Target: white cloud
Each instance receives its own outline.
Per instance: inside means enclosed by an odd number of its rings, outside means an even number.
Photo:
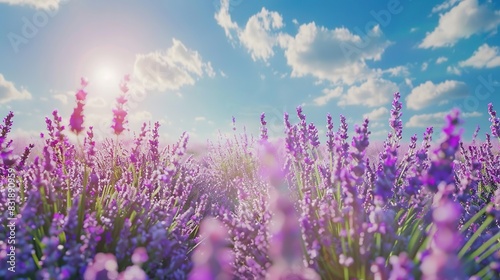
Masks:
[[[7,103],[14,100],[18,100],[31,99],[32,95],[25,89],[23,88],[19,89],[18,90],[12,82],[8,81],[4,78],[3,74],[0,74],[0,104]]]
[[[474,112],[466,113],[461,114],[462,117],[465,118],[475,117],[479,117],[483,115],[483,113],[475,111]]]
[[[219,25],[224,29],[226,36],[232,40],[233,38],[233,32],[238,30],[238,26],[237,23],[233,22],[229,13],[229,9],[230,5],[229,0],[221,0],[220,7],[219,11],[216,13],[214,17]]]
[[[419,29],[415,27],[414,27],[410,29],[410,32],[413,33],[417,31]]]
[[[370,107],[374,107],[384,105],[390,101],[393,95],[398,89],[397,85],[390,81],[383,79],[375,78],[373,79],[369,79],[365,82],[358,86],[353,86],[349,88],[346,95],[343,95],[337,104],[341,106],[348,105],[364,105]]]
[[[0,3],[5,3],[10,5],[14,5],[29,6],[37,9],[41,9],[50,10],[58,9],[60,4],[64,2],[66,2],[62,0],[0,0]]]
[[[239,39],[240,43],[247,49],[254,61],[261,60],[265,62],[274,55],[274,47],[279,46],[283,51],[287,63],[292,69],[289,77],[298,77],[311,76],[317,79],[317,82],[329,82],[335,86],[341,86],[359,84],[365,82],[369,79],[379,79],[381,74],[389,73],[393,76],[408,75],[408,68],[401,66],[396,67],[386,70],[372,69],[367,65],[367,61],[378,61],[388,46],[393,44],[386,39],[378,25],[373,26],[363,37],[355,34],[345,27],[330,29],[317,25],[313,22],[299,25],[298,21],[293,21],[298,27],[297,33],[292,35],[279,31],[284,25],[282,16],[278,13],[262,8],[262,10],[249,18],[244,28],[239,27],[231,18],[229,11],[229,0],[222,0],[220,9],[215,14],[216,21],[225,31],[227,37],[234,43],[235,38]],[[332,98],[327,96],[316,99],[316,104],[323,104]]]
[[[236,37],[238,38],[241,43],[248,51],[254,61],[261,59],[265,62],[274,55],[273,49],[277,44],[279,35],[275,32],[284,26],[282,17],[279,13],[262,8],[260,12],[250,17],[247,22],[244,28],[239,27],[237,23],[232,20],[229,11],[230,0],[221,0],[221,5],[219,10],[214,16],[217,22],[224,30],[226,35],[233,44]]]
[[[86,106],[90,108],[103,108],[107,106],[107,103],[105,99],[101,97],[91,97],[93,98],[88,98],[88,100],[86,102]]]
[[[469,90],[467,86],[464,82],[453,80],[445,80],[447,81],[438,84],[428,81],[414,88],[411,92],[406,99],[407,103],[407,107],[414,110],[418,110],[426,107],[434,105],[441,101],[450,99],[463,97],[467,95]]]
[[[438,57],[436,60],[436,64],[440,64],[445,62],[448,61],[448,58],[441,56],[443,57]]]
[[[198,122],[206,121],[206,118],[202,116],[198,116],[200,117],[195,117],[195,121]]]
[[[447,68],[447,72],[451,74],[460,75],[461,75],[461,70],[458,68],[454,66],[448,66]]]
[[[270,31],[282,29],[283,25],[283,20],[280,14],[276,12],[271,12],[263,8],[260,12],[250,17],[244,29],[239,34],[239,38],[242,44],[246,47],[252,58],[255,61],[259,59],[266,61],[274,55],[273,48],[277,43],[277,35]]]
[[[413,84],[411,79],[409,78],[405,78],[405,83],[409,88],[413,88]]]
[[[302,24],[299,28],[298,33],[293,37],[287,34],[282,34],[279,39],[280,46],[285,49],[285,56],[287,60],[287,64],[292,67],[291,77],[302,77],[307,75],[311,75],[321,80],[326,80],[336,83],[344,83],[350,85],[356,82],[366,80],[368,76],[372,75],[373,71],[366,66],[366,61],[370,60],[375,61],[380,60],[385,49],[390,45],[389,41],[385,40],[379,26],[376,26],[369,32],[367,37],[362,39],[361,37],[352,33],[346,28],[336,28],[331,30],[324,27],[318,27],[314,22],[306,24]]]
[[[500,66],[500,48],[496,46],[492,47],[485,43],[476,50],[471,57],[464,61],[459,62],[460,67],[486,68],[492,68]]]
[[[417,115],[413,115],[405,125],[407,127],[426,127],[430,126],[443,125],[445,121],[444,119],[449,112],[437,112],[439,113],[425,114]],[[461,114],[461,117],[465,118],[482,116],[482,113],[474,111],[475,112]]]
[[[428,66],[428,63],[427,62],[423,62],[421,66],[421,71],[423,71],[427,70]]]
[[[204,76],[213,77],[215,74],[210,62],[204,62],[198,52],[189,49],[179,40],[173,39],[173,46],[163,52],[159,51],[153,52],[146,54],[137,54],[135,62],[133,75],[139,84],[146,89],[163,91],[168,90],[176,90],[186,85],[193,85],[196,79]]]
[[[371,131],[371,132],[370,136],[374,137],[387,136],[389,132],[387,129],[381,129],[383,130]],[[372,129],[374,128],[372,127],[371,127]]]
[[[391,77],[402,77],[409,76],[410,74],[408,67],[404,66],[396,66],[382,71],[382,73],[389,73]]]
[[[26,130],[22,128],[18,128],[13,130],[9,134],[9,138],[14,140],[14,143],[16,143],[13,148],[14,148],[14,152],[18,154],[22,153],[24,149],[24,147],[26,147],[30,144],[34,144],[39,147],[45,145],[44,141],[40,137],[40,133],[43,131],[30,130]],[[72,133],[67,134],[72,136]],[[46,133],[45,131],[42,132]]]
[[[387,126],[383,123],[379,122],[372,122],[372,119],[370,119],[370,128],[372,129],[377,128],[381,128]]]
[[[337,98],[341,96],[343,91],[342,87],[335,87],[337,88],[329,89],[323,89],[323,95],[318,97],[314,99],[314,103],[318,106],[322,106],[327,104],[331,99],[333,99]]]
[[[441,12],[447,10],[448,10],[452,7],[461,0],[447,0],[445,2],[434,7],[433,6],[432,13],[436,13]]]
[[[440,113],[413,115],[405,125],[407,127],[421,127],[434,126],[437,124],[441,124],[444,122],[444,118],[446,115],[445,111]]]
[[[63,104],[67,104],[68,102],[68,96],[64,94],[56,94],[52,96],[52,98],[58,100]]]
[[[426,36],[419,46],[421,48],[432,48],[452,46],[460,39],[468,38],[476,33],[495,32],[497,27],[500,23],[500,10],[495,11],[486,3],[482,5],[478,5],[478,0],[464,0],[445,13],[440,15],[438,26],[431,32],[426,34]]]
[[[388,109],[384,107],[382,107],[375,109],[368,113],[363,115],[363,118],[367,118],[371,121],[381,120],[385,118],[389,114],[389,110]]]
[[[132,126],[142,125],[145,121],[147,123],[153,119],[151,112],[144,110],[136,112],[130,114],[128,118],[128,119]]]

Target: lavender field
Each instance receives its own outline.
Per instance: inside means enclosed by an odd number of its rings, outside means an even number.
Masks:
[[[0,280],[147,280],[500,280],[500,1],[486,0],[350,0],[346,1],[210,0],[0,0]]]
[[[380,152],[370,146],[370,123],[368,119],[352,128],[348,127],[345,116],[328,115],[322,125],[310,123],[299,106],[296,111],[298,123],[292,123],[288,114],[284,115],[282,138],[269,139],[265,114],[260,115],[261,133],[255,136],[237,130],[234,135],[208,144],[203,153],[195,156],[190,151],[188,133],[181,134],[177,143],[166,145],[159,142],[159,123],[142,125],[133,142],[122,141],[121,135],[127,125],[127,96],[129,79],[127,75],[120,86],[122,93],[116,100],[111,129],[117,137],[101,142],[95,142],[92,127],[85,127],[85,108],[87,80],[82,78],[81,87],[75,94],[76,104],[67,124],[57,112],[46,118],[46,131],[40,136],[44,144],[19,147],[8,135],[16,123],[15,115],[8,113],[1,126],[0,252],[0,279],[358,279],[500,279],[500,120],[492,104],[486,108],[491,126],[484,131],[485,141],[478,140],[478,129],[471,142],[462,141],[461,116],[458,110],[450,112],[443,121],[446,125],[440,133],[430,127],[409,139],[402,139],[402,105],[399,92],[394,94],[389,122],[391,130]],[[318,126],[326,126],[326,135],[319,135]],[[78,142],[69,141],[68,135],[77,135]]]

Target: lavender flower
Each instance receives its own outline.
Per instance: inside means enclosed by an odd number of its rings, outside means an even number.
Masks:
[[[310,123],[308,127],[309,133],[309,137],[310,145],[315,148],[316,148],[320,145],[318,133],[318,129],[315,127],[313,123]]]
[[[84,126],[83,125],[84,121],[84,117],[83,112],[85,101],[87,94],[88,93],[84,90],[88,83],[88,82],[85,78],[81,78],[81,88],[77,91],[76,96],[77,106],[75,107],[73,112],[70,118],[70,122],[69,124],[71,128],[71,131],[78,135],[80,132],[84,130]]]
[[[266,128],[267,122],[265,120],[265,113],[262,113],[260,117],[261,127],[261,139],[265,141],[268,139],[268,133],[267,126]]]
[[[496,112],[493,108],[493,104],[489,102],[488,107],[488,111],[490,115],[490,117],[489,119],[491,123],[490,130],[491,128],[491,132],[494,137],[500,138],[500,118],[498,118]]]
[[[115,109],[113,109],[113,123],[111,127],[112,128],[115,135],[119,135],[125,130],[124,126],[127,122],[125,119],[126,115],[127,117],[127,112],[125,110],[124,105],[127,101],[126,97],[125,97],[129,89],[128,90],[127,82],[129,81],[129,77],[125,75],[124,79],[120,85],[121,92],[122,92],[120,96],[116,99],[117,103]]]
[[[461,122],[458,111],[454,111],[446,117],[447,123],[443,130],[445,139],[444,139],[439,148],[434,151],[434,159],[425,177],[424,182],[431,191],[435,193],[438,191],[438,185],[442,183],[446,185],[450,184],[454,182],[453,167],[452,163],[459,148],[459,146],[461,131],[455,133],[456,126]]]
[[[0,126],[1,130],[0,139],[0,163],[4,170],[3,172],[7,173],[7,169],[15,164],[18,158],[13,154],[13,148],[11,145],[12,142],[6,142],[7,136],[11,129],[13,123],[12,121],[14,114],[10,112],[3,120],[4,124]]]

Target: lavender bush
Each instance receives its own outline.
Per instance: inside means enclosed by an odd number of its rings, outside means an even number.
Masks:
[[[420,144],[416,134],[404,143],[402,137],[402,106],[398,92],[394,96],[389,124],[392,129],[379,152],[370,147],[369,119],[355,127],[351,137],[345,116],[341,116],[336,131],[332,115],[326,117],[326,141],[322,145],[316,124],[309,123],[301,108],[297,108],[298,123],[293,124],[288,114],[284,115],[284,138],[276,140],[268,138],[265,114],[260,115],[261,135],[256,140],[245,131],[209,144],[206,153],[195,159],[188,151],[188,135],[184,133],[177,143],[164,147],[159,144],[159,123],[143,126],[130,145],[120,138],[127,125],[127,98],[129,77],[125,76],[120,86],[121,94],[117,99],[111,130],[116,137],[96,144],[92,127],[84,127],[87,79],[82,79],[80,88],[76,93],[76,105],[67,130],[57,110],[46,120],[47,132],[41,135],[44,146],[28,145],[20,155],[13,152],[14,142],[8,139],[14,116],[9,112],[0,128],[0,178],[2,183],[0,197],[0,278],[5,279],[398,279],[500,279],[500,161],[500,121],[491,103],[488,108],[491,126],[484,142],[477,140],[478,127],[470,144],[462,141],[460,112],[454,111],[447,116],[441,139],[433,145],[433,127],[424,132]],[[15,269],[10,269],[10,246],[7,242],[12,218],[16,219]],[[14,181],[19,191],[13,196],[7,185]],[[79,141],[73,144],[66,133],[74,133]]]

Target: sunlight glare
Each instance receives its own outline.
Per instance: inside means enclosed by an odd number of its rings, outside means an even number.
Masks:
[[[105,85],[114,84],[118,83],[118,77],[117,73],[112,67],[108,66],[102,66],[96,69],[96,81],[97,81],[101,84]]]

